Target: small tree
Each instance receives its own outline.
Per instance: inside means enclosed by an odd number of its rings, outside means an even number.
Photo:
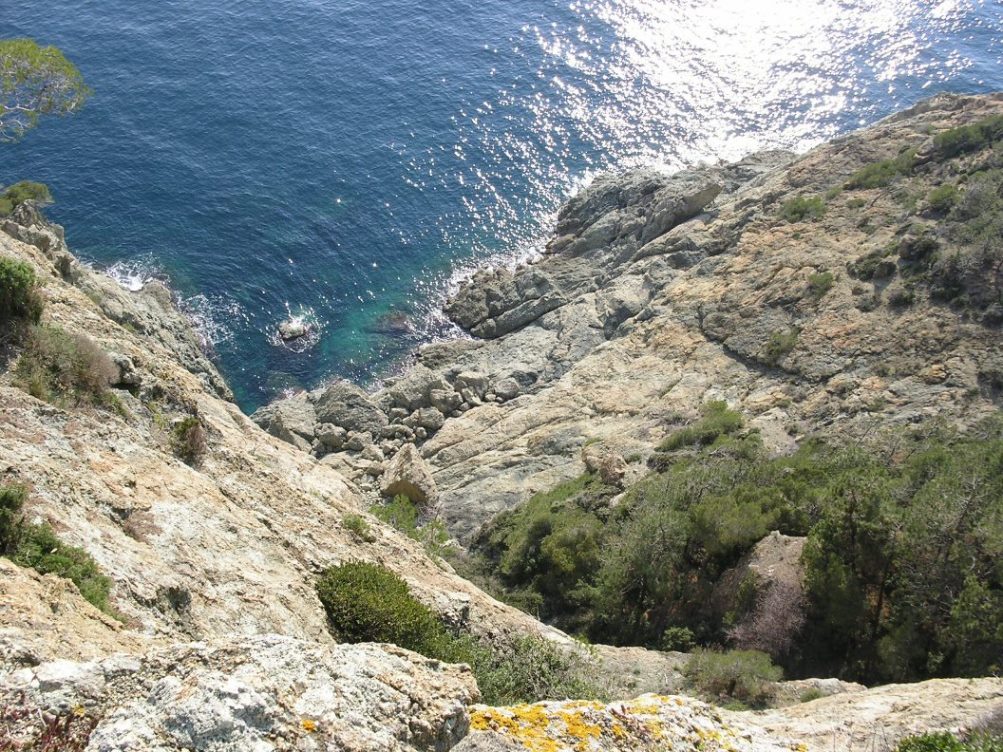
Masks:
[[[30,39],[0,40],[0,142],[13,142],[19,140],[27,131],[36,126],[40,115],[68,115],[80,108],[91,92],[84,82],[81,74],[57,48],[50,46],[42,47]]]

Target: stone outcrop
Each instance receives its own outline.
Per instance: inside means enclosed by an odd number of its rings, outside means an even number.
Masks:
[[[467,706],[479,697],[470,669],[441,663],[389,645],[326,645],[273,635],[200,643],[180,644],[139,655],[118,654],[86,662],[57,661],[15,671],[0,678],[0,707],[21,705],[53,714],[72,712],[97,719],[87,748],[94,750],[139,750],[162,752],[170,750],[255,751],[302,749],[337,749],[346,752],[397,752],[451,749],[468,732]]]
[[[607,704],[577,701],[540,703],[502,708],[475,706],[471,711],[471,732],[455,749],[459,752],[514,752],[521,749],[554,752],[631,752],[671,750],[728,750],[747,752],[838,749],[850,752],[893,749],[900,738],[933,729],[962,732],[1003,701],[1003,679],[982,679],[978,680],[939,680],[909,685],[891,685],[863,692],[842,693],[785,708],[758,712],[736,712],[719,709],[688,697],[647,694],[632,701]]]

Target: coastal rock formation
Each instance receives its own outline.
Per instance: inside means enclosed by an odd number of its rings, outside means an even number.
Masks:
[[[234,750],[338,749],[347,752],[396,752],[451,749],[468,732],[467,706],[479,697],[472,675],[467,668],[440,663],[389,645],[326,645],[273,635],[204,643],[181,644],[139,655],[119,654],[82,663],[57,661],[15,671],[0,678],[0,706],[22,705],[54,714],[77,708],[78,716],[96,719],[88,750]]]
[[[630,701],[606,704],[595,702],[549,702],[501,708],[474,706],[470,718],[471,733],[455,748],[458,752],[514,752],[518,750],[546,750],[550,752],[636,752],[646,750],[727,750],[761,752],[798,749],[859,751],[891,749],[898,739],[933,728],[958,731],[971,727],[980,717],[998,706],[1003,698],[1003,679],[938,680],[909,685],[891,685],[867,691],[839,694],[785,708],[755,713],[723,710],[688,697],[647,694]]]
[[[962,727],[1003,700],[1000,679],[939,681],[869,690],[819,679],[803,686],[834,696],[763,713],[731,713],[666,693],[682,691],[684,654],[581,644],[484,593],[415,541],[366,512],[381,490],[431,505],[462,541],[495,513],[589,470],[614,487],[640,477],[657,443],[715,398],[739,410],[773,452],[788,451],[806,432],[853,434],[933,416],[964,424],[998,409],[1003,397],[1003,360],[992,302],[947,303],[930,292],[941,280],[917,280],[908,266],[944,240],[921,199],[947,168],[930,155],[930,133],[1003,111],[1003,97],[941,97],[798,158],[777,152],[670,175],[647,170],[600,178],[566,206],[546,254],[532,266],[477,274],[460,290],[448,311],[474,338],[427,345],[414,367],[371,394],[343,381],[269,405],[249,420],[228,400],[231,394],[162,284],[131,293],[75,261],[58,229],[27,205],[0,224],[0,255],[29,263],[42,283],[44,323],[90,341],[103,358],[112,395],[102,404],[51,404],[31,395],[6,361],[0,377],[0,482],[28,487],[27,523],[47,523],[62,541],[85,550],[112,583],[107,613],[97,610],[65,581],[0,561],[0,717],[11,739],[56,716],[94,724],[90,749],[387,749],[755,749],[883,749],[915,730]],[[533,635],[585,660],[601,691],[617,703],[557,702],[507,708],[467,707],[479,698],[471,672],[386,645],[337,645],[314,587],[320,571],[351,560],[379,563],[400,575],[421,603],[490,646]],[[905,194],[877,188],[841,191],[855,170],[915,146],[917,169]],[[768,540],[734,577],[759,570],[767,581],[794,583],[799,574],[787,568],[798,540]],[[827,198],[811,223],[791,208],[804,196]],[[198,446],[183,446],[186,428],[197,428]]]
[[[800,156],[768,151],[734,164],[700,168],[670,175],[648,170],[599,177],[561,210],[555,234],[542,258],[522,268],[480,271],[462,286],[446,312],[475,338],[427,345],[420,350],[418,364],[369,396],[390,420],[381,450],[388,457],[404,443],[417,443],[439,491],[439,515],[460,541],[467,541],[488,518],[589,469],[583,447],[597,442],[630,462],[624,477],[637,477],[658,441],[681,423],[695,419],[703,402],[720,399],[741,412],[772,452],[788,452],[804,434],[862,435],[879,427],[938,418],[969,425],[1001,405],[1003,367],[991,305],[979,314],[937,298],[936,281],[917,283],[912,260],[950,242],[938,235],[939,217],[919,198],[953,175],[951,162],[931,158],[931,134],[1003,112],[1003,96],[961,97],[945,95]],[[858,169],[915,147],[917,167],[904,188],[843,188]],[[368,474],[380,471],[349,451],[337,462],[364,489],[377,485]],[[785,208],[810,199],[818,201],[821,217],[785,216]],[[434,403],[445,419],[419,425],[407,416]]]

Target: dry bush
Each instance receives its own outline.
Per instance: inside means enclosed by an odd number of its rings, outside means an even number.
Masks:
[[[787,583],[775,582],[760,594],[753,609],[749,615],[727,633],[738,649],[762,651],[777,659],[788,654],[805,621],[805,597],[801,587]]]

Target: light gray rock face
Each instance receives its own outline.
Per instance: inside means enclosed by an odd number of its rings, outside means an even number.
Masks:
[[[358,387],[346,381],[340,381],[327,387],[315,401],[316,416],[320,422],[342,427],[348,431],[366,432],[375,437],[388,422],[386,414],[370,401],[366,393]]]
[[[479,697],[471,672],[464,667],[447,665],[389,645],[323,645],[276,635],[269,635],[161,648],[139,657],[118,655],[83,663],[59,661],[17,671],[0,678],[0,699],[11,705],[23,691],[31,708],[60,713],[77,707],[100,720],[91,737],[87,750],[238,752],[301,749],[335,749],[347,752],[404,752],[414,750],[449,750],[468,732],[467,706]]]
[[[380,490],[383,495],[391,498],[398,495],[404,495],[420,506],[428,505],[434,501],[437,495],[435,483],[428,467],[413,444],[405,444],[389,463],[381,478]]]

